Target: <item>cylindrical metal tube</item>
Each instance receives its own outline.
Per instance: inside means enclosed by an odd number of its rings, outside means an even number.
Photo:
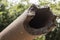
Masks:
[[[49,32],[49,29],[52,27],[50,26],[54,24],[53,21],[54,20],[56,19],[54,19],[55,17],[50,10],[48,6],[48,8],[39,8],[41,9],[38,8],[34,5],[32,6],[28,9],[26,11],[25,10],[23,14],[20,15],[22,16],[20,16],[8,26],[0,33],[0,40],[32,40],[36,37],[40,35],[38,34],[42,34],[46,32]],[[35,24],[34,25],[34,23],[35,23]],[[36,26],[35,27],[35,25],[36,25]],[[31,35],[32,34],[34,35]]]

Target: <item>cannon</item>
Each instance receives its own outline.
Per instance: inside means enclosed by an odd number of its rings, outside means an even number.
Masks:
[[[55,22],[54,24],[56,17],[52,12],[50,8],[51,7],[39,7],[33,4],[33,5],[26,10],[25,10],[23,14],[22,14],[8,26],[0,33],[0,40],[32,40],[38,36],[40,36],[42,34],[48,33],[50,31],[55,27]]]

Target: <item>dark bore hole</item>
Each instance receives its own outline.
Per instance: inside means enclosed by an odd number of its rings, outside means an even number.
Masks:
[[[36,29],[40,28],[45,27],[45,26],[47,23],[51,12],[47,11],[49,12],[45,11],[41,10],[43,11],[39,11],[37,10],[35,17],[29,22],[29,26]]]

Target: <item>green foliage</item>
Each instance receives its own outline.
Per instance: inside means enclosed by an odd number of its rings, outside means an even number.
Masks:
[[[46,36],[46,40],[60,40],[60,23],[57,22],[56,26],[57,24],[57,28],[54,29],[56,30],[49,32]],[[59,17],[59,19],[60,19],[60,18]]]
[[[21,13],[23,13],[24,10],[28,8],[28,5],[19,4],[14,6],[13,5],[10,5],[10,8],[8,8],[9,6],[7,5],[8,3],[6,0],[2,0],[2,1],[0,1],[0,33],[2,30],[7,27],[11,22],[13,22],[13,20],[15,20],[16,18],[21,15]],[[4,2],[3,2],[4,1]]]
[[[21,0],[21,2],[24,1],[28,2],[27,3],[27,5],[23,4],[20,3],[13,6],[11,2],[10,7],[9,5],[7,1],[8,0],[0,0],[0,32],[5,28],[12,22],[19,16],[21,15],[21,12],[22,14],[24,10],[28,8],[31,4],[29,4],[28,0]],[[40,36],[34,39],[35,40],[60,40],[60,23],[57,23],[57,28],[53,31],[50,32],[45,35]],[[48,5],[48,3],[51,9],[52,9],[53,13],[60,17],[60,0],[59,2],[54,4],[48,1],[44,0],[39,0],[40,4],[40,6],[43,5]],[[57,0],[52,0],[55,2]],[[59,28],[58,26],[59,24]]]
[[[32,40],[45,40],[45,36],[44,35],[40,35],[40,36]]]
[[[1,4],[0,2],[0,12],[5,10],[5,8],[4,4]]]

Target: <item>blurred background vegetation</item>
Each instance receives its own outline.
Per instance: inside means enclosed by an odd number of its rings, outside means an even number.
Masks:
[[[12,22],[20,15],[22,14],[20,13],[23,13],[25,9],[26,9],[30,6],[31,6],[32,3],[29,2],[29,0],[21,0],[17,2],[16,0],[16,3],[10,2],[7,0],[0,0],[0,32],[5,28]],[[34,39],[35,40],[60,40],[60,20],[59,22],[60,16],[60,1],[54,0],[38,0],[38,3],[35,4],[38,5],[42,6],[46,5],[50,6],[50,7],[54,14],[58,16],[58,20],[56,26],[57,24],[57,28],[53,31],[50,32],[45,35],[41,35],[41,36]],[[34,0],[31,2],[36,1]],[[13,0],[13,1],[14,1],[15,0]]]

